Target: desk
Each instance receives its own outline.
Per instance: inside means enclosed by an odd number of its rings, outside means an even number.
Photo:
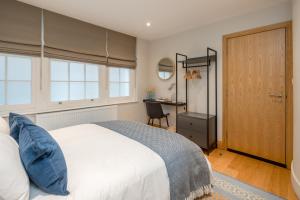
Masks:
[[[186,104],[187,103],[181,102],[177,102],[177,105],[176,102],[172,101],[161,100],[151,99],[144,99],[143,102],[153,102],[160,103],[164,105],[169,105],[174,106],[178,105],[176,106],[185,106]]]

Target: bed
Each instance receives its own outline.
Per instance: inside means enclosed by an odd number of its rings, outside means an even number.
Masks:
[[[127,200],[191,200],[209,193],[212,191],[211,181],[212,181],[210,165],[206,158],[199,147],[181,135],[145,125],[137,122],[121,121],[111,121],[92,124],[84,124],[55,130],[50,132],[61,148],[65,157],[68,170],[68,189],[71,193],[67,196],[58,196],[46,194],[33,185],[30,186],[30,200],[91,200],[95,199],[108,200],[118,200],[122,199]]]

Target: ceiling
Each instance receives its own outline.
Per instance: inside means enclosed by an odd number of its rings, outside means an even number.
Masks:
[[[20,1],[46,9],[75,18],[114,30],[118,31],[149,40],[153,40],[169,36],[181,32],[226,19],[231,17],[243,15],[261,9],[273,6],[282,3],[291,1],[289,0],[20,0]],[[151,27],[146,26],[146,22],[151,22]]]

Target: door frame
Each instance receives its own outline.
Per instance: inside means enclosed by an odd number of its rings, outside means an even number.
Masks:
[[[222,142],[221,146],[223,149],[227,149],[228,135],[228,98],[228,66],[227,62],[228,56],[228,41],[229,39],[248,35],[258,33],[274,30],[278,29],[285,28],[286,32],[286,68],[285,72],[286,100],[286,109],[285,116],[286,126],[285,130],[286,142],[285,146],[286,148],[286,166],[290,169],[293,156],[293,85],[292,81],[293,75],[293,59],[292,36],[292,21],[284,22],[265,26],[229,34],[223,36],[223,129]]]

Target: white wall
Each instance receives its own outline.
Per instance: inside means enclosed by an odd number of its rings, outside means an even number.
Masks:
[[[148,86],[149,79],[148,72],[148,58],[149,53],[148,49],[149,45],[147,41],[138,38],[137,43],[137,62],[136,77],[137,85],[136,83],[137,91],[137,102],[135,103],[121,104],[118,106],[118,118],[122,120],[130,120],[139,121],[145,123],[147,118],[146,113],[146,109],[143,100],[146,95],[146,89]]]
[[[294,44],[293,48],[294,54],[293,59],[294,57],[294,63],[293,67],[294,71],[293,73],[294,79],[293,77],[294,89],[294,143],[293,147],[294,149],[293,153],[294,157],[292,168],[292,181],[294,188],[294,189],[300,199],[300,126],[299,122],[300,118],[300,66],[300,12],[300,1],[298,0],[294,0],[293,3],[293,39],[293,44]]]
[[[149,63],[150,73],[150,81],[149,85],[156,88],[157,96],[166,97],[170,97],[174,90],[170,92],[167,88],[175,81],[175,77],[167,81],[160,81],[156,73],[156,66],[159,60],[164,57],[170,57],[175,62],[175,52],[187,54],[190,57],[206,56],[206,47],[208,46],[218,51],[218,94],[218,140],[221,140],[222,132],[222,37],[223,35],[248,29],[280,22],[291,20],[291,4],[280,4],[278,6],[262,10],[243,16],[230,19],[193,30],[155,41],[150,43],[150,59]],[[191,84],[190,93],[190,102],[189,111],[206,112],[206,81],[205,72],[202,73],[203,78],[200,80],[193,80]],[[210,108],[213,114],[215,112],[214,105],[214,72],[212,71],[210,79],[211,81],[211,99]],[[180,73],[179,78],[181,87],[179,96],[184,97],[184,91],[183,84],[184,82],[183,73]],[[168,107],[164,109],[172,112],[172,122],[174,125],[174,109]]]

